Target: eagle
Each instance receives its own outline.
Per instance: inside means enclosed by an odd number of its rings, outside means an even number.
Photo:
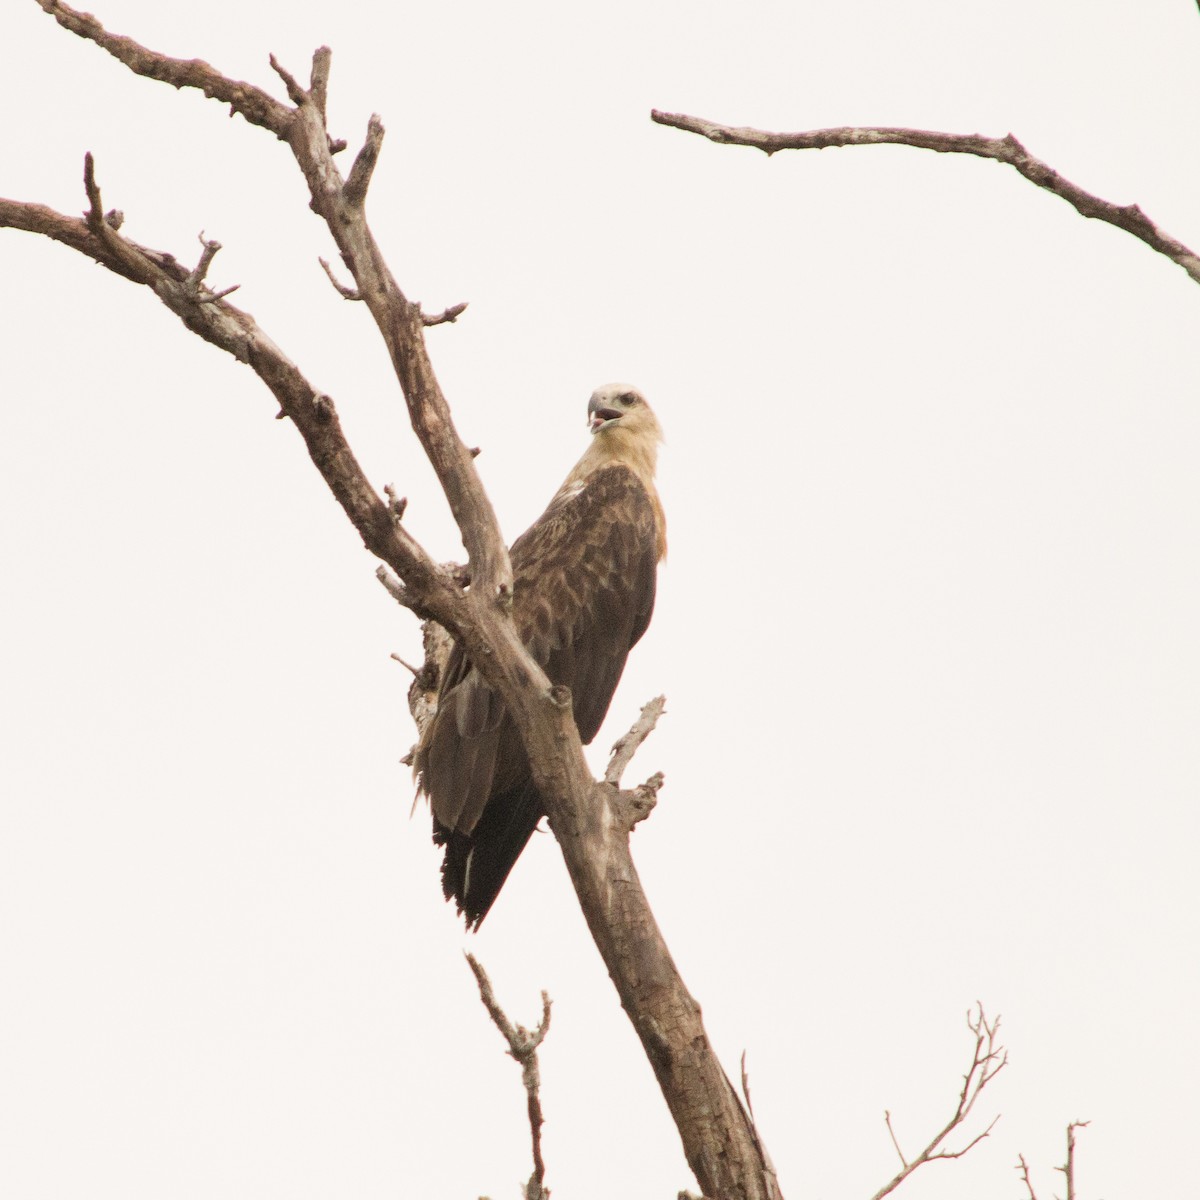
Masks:
[[[511,615],[522,643],[550,680],[571,690],[574,719],[583,744],[589,744],[599,731],[629,653],[647,629],[655,601],[657,564],[666,554],[665,518],[654,480],[661,427],[641,392],[627,384],[610,383],[595,390],[586,408],[591,442],[541,516],[510,548],[513,579]],[[516,728],[501,700],[456,641],[440,679],[438,705],[413,756],[420,789],[429,797],[433,818],[433,841],[445,850],[441,878],[446,899],[454,901],[469,929],[478,929],[545,811]]]

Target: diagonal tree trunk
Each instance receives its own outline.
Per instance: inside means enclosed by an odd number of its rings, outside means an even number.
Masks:
[[[311,458],[366,545],[402,581],[391,590],[409,609],[450,629],[503,698],[524,741],[534,780],[542,796],[590,930],[639,1037],[677,1125],[686,1156],[705,1195],[723,1200],[771,1200],[781,1193],[751,1120],[709,1045],[698,1005],[683,984],[650,910],[630,855],[629,831],[652,807],[656,781],[630,792],[595,780],[587,768],[566,689],[553,688],[516,636],[510,617],[512,571],[495,516],[437,382],[424,342],[424,326],[445,318],[428,318],[398,287],[366,222],[365,200],[385,131],[376,116],[345,179],[333,160],[344,144],[331,141],[324,121],[331,52],[318,49],[307,89],[272,59],[292,102],[286,106],[253,85],[229,79],[199,60],[172,59],[105,30],[96,19],[55,0],[36,1],[65,28],[99,45],[136,73],[178,87],[195,87],[288,144],[308,184],[312,207],[325,221],[355,284],[350,295],[366,304],[388,349],[417,436],[432,462],[469,554],[470,588],[435,562],[401,525],[402,506],[378,494],[366,478],[344,436],[333,400],[317,391],[250,316],[207,288],[203,277],[219,246],[208,242],[197,268],[189,271],[173,258],[121,237],[118,214],[105,214],[90,155],[84,173],[89,207],[85,219],[70,218],[37,204],[0,199],[0,225],[36,232],[70,246],[124,277],[151,288],[191,331],[252,366],[302,435]]]

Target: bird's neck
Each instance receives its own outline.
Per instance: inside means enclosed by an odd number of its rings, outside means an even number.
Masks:
[[[584,482],[591,473],[608,466],[623,465],[633,472],[651,494],[655,493],[654,479],[657,461],[658,438],[616,426],[593,436],[591,443],[564,482],[564,488]]]
[[[644,486],[649,496],[655,512],[659,560],[665,558],[667,545],[665,514],[655,484],[658,445],[660,436],[655,429],[651,434],[642,430],[622,429],[619,425],[594,435],[590,445],[570,473],[559,490],[560,494],[580,488],[592,473],[606,467],[620,465],[630,470]]]

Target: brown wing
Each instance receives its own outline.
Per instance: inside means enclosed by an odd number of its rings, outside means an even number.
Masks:
[[[646,631],[654,605],[657,561],[655,515],[648,493],[634,474],[622,465],[594,471],[576,494],[557,498],[540,520],[512,546],[511,555],[514,573],[514,621],[523,642],[553,682],[572,688],[575,720],[584,744],[590,743],[601,726],[630,650]]]
[[[590,743],[600,728],[630,650],[646,630],[654,604],[657,556],[655,509],[645,488],[631,471],[617,464],[592,473],[577,491],[560,493],[542,516],[511,548],[514,582],[513,618],[521,639],[552,682],[572,688],[574,716],[583,742]],[[456,644],[446,665],[438,710],[418,750],[416,764],[434,813],[435,839],[446,846],[444,885],[475,925],[481,920],[539,819],[543,805],[530,784],[524,750],[501,701]]]

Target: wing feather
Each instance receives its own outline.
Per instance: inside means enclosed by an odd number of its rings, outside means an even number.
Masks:
[[[560,493],[537,522],[513,544],[510,554],[514,576],[513,619],[522,642],[553,683],[571,688],[574,715],[583,743],[590,743],[599,730],[631,649],[647,629],[655,599],[658,534],[654,503],[643,485],[629,468],[616,463],[591,473],[580,488]],[[437,711],[418,750],[416,762],[423,790],[429,795],[435,820],[435,839],[446,846],[443,882],[473,925],[481,921],[544,810],[530,782],[523,748],[499,698],[456,644],[447,663]]]

